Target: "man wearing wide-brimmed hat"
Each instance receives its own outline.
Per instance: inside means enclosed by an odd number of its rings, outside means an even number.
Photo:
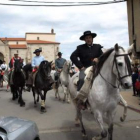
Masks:
[[[36,74],[37,69],[38,69],[40,64],[44,59],[44,57],[39,54],[43,51],[39,49],[36,49],[33,53],[36,55],[33,57],[31,65],[32,65],[33,70],[31,71],[34,73],[30,73],[26,82],[27,89],[26,90],[30,92],[30,87],[33,85]]]
[[[82,97],[81,99],[81,94],[80,90],[82,87],[84,83],[85,74],[84,72],[86,68],[90,67],[93,63],[93,62],[96,63],[98,62],[98,59],[102,54],[103,53],[101,49],[102,47],[101,45],[97,44],[93,44],[93,39],[98,35],[95,33],[90,32],[92,31],[85,31],[81,37],[80,36],[80,40],[85,41],[85,44],[84,44],[77,46],[77,49],[71,54],[70,58],[73,63],[78,67],[80,71],[78,84],[77,91],[78,91],[77,94],[77,98],[76,96],[75,100],[80,100],[85,101],[83,100],[84,98]],[[88,95],[85,95],[85,99],[87,96]],[[83,96],[83,92],[82,95]]]
[[[40,55],[41,54],[39,53],[43,51],[39,49],[37,49],[33,52],[36,56],[33,57],[32,62],[32,67],[36,69],[38,69],[38,68],[40,64],[44,59],[44,57]]]

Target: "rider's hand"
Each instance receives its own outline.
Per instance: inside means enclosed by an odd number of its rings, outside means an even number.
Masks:
[[[40,68],[38,67],[40,66],[35,66],[36,69]]]
[[[98,63],[99,59],[98,61],[98,58],[94,58],[93,61],[94,62]]]
[[[85,69],[85,67],[82,67],[80,70],[80,71]]]
[[[63,69],[58,69],[58,72],[61,72],[62,70]]]

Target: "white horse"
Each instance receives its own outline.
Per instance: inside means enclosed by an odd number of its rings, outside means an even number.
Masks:
[[[58,82],[57,82],[54,84],[55,96],[57,98],[60,100],[61,100],[61,98],[59,94],[59,89],[58,91],[60,84],[64,92],[64,96],[63,101],[67,101],[69,104],[70,101],[68,89],[68,83],[69,79],[70,71],[72,65],[71,61],[67,60],[64,64],[61,72],[60,75]]]
[[[109,128],[108,129],[108,140],[112,140],[113,130],[113,122],[116,111],[116,107],[121,100],[125,107],[123,117],[121,117],[121,120],[124,121],[126,116],[126,111],[127,104],[126,102],[120,94],[119,87],[120,83],[125,89],[130,88],[132,84],[131,81],[131,72],[130,59],[127,53],[123,48],[118,46],[118,44],[116,44],[114,48],[110,49],[101,56],[96,70],[96,77],[95,75],[94,80],[91,84],[91,87],[89,91],[88,98],[89,103],[90,105],[96,121],[97,121],[101,129],[101,136],[97,137],[95,137],[91,140],[99,140],[104,138],[107,137],[107,132],[105,128],[104,127],[104,117],[107,122]],[[70,94],[72,98],[76,97],[77,91],[73,81],[78,74],[76,74],[71,78],[69,80],[69,88]],[[81,111],[76,103],[74,103],[76,107],[77,112],[76,117],[76,121],[78,121],[79,119],[82,128],[82,132],[84,137],[87,137],[85,129],[82,120],[82,116]]]

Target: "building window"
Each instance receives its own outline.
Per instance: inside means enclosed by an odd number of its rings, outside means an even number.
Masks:
[[[39,47],[40,50],[42,50],[42,47]]]
[[[18,46],[18,41],[16,43]]]
[[[37,40],[39,40],[39,37],[37,37]]]

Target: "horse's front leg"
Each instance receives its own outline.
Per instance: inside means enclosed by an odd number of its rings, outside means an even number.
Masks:
[[[108,130],[108,140],[112,140],[113,138],[113,120],[116,112],[114,111],[110,112],[107,112],[107,118],[106,116],[108,127],[109,125]]]
[[[69,94],[70,96],[68,88],[66,86],[66,95],[67,103],[70,103],[70,97]]]
[[[128,106],[126,101],[124,99],[120,93],[120,100],[122,104],[123,102],[124,110],[122,118],[121,116],[120,119],[122,122],[125,121],[127,114],[127,106]]]
[[[83,139],[86,140],[84,139],[88,139],[85,129],[83,123],[82,118],[82,114],[80,109],[78,108],[80,107],[77,107],[77,111],[79,120],[81,125],[82,131],[81,129]]]
[[[67,89],[64,84],[63,86],[62,84],[63,93],[64,91],[64,96],[63,100],[65,103],[66,99]]]
[[[93,140],[102,140],[102,139],[107,137],[107,132],[104,127],[103,118],[102,113],[100,111],[96,111],[95,113],[94,111],[94,116],[100,127],[102,131],[101,130],[101,135],[100,136],[96,136],[91,139]]]
[[[34,100],[34,104],[36,107],[36,99],[35,95],[35,93],[36,95],[35,90],[33,86],[32,89]]]
[[[41,107],[40,111],[43,113],[46,112],[45,104],[45,100],[43,99],[45,99],[43,93],[42,95],[42,91],[39,89],[37,89],[37,91],[41,98]]]
[[[56,82],[55,83],[55,98],[59,98],[57,99],[61,100],[61,98],[59,94],[59,81],[58,81]]]
[[[25,104],[25,103],[23,99],[22,98],[22,93],[23,87],[19,87],[18,89],[19,93],[19,102],[21,107],[26,105]]]

